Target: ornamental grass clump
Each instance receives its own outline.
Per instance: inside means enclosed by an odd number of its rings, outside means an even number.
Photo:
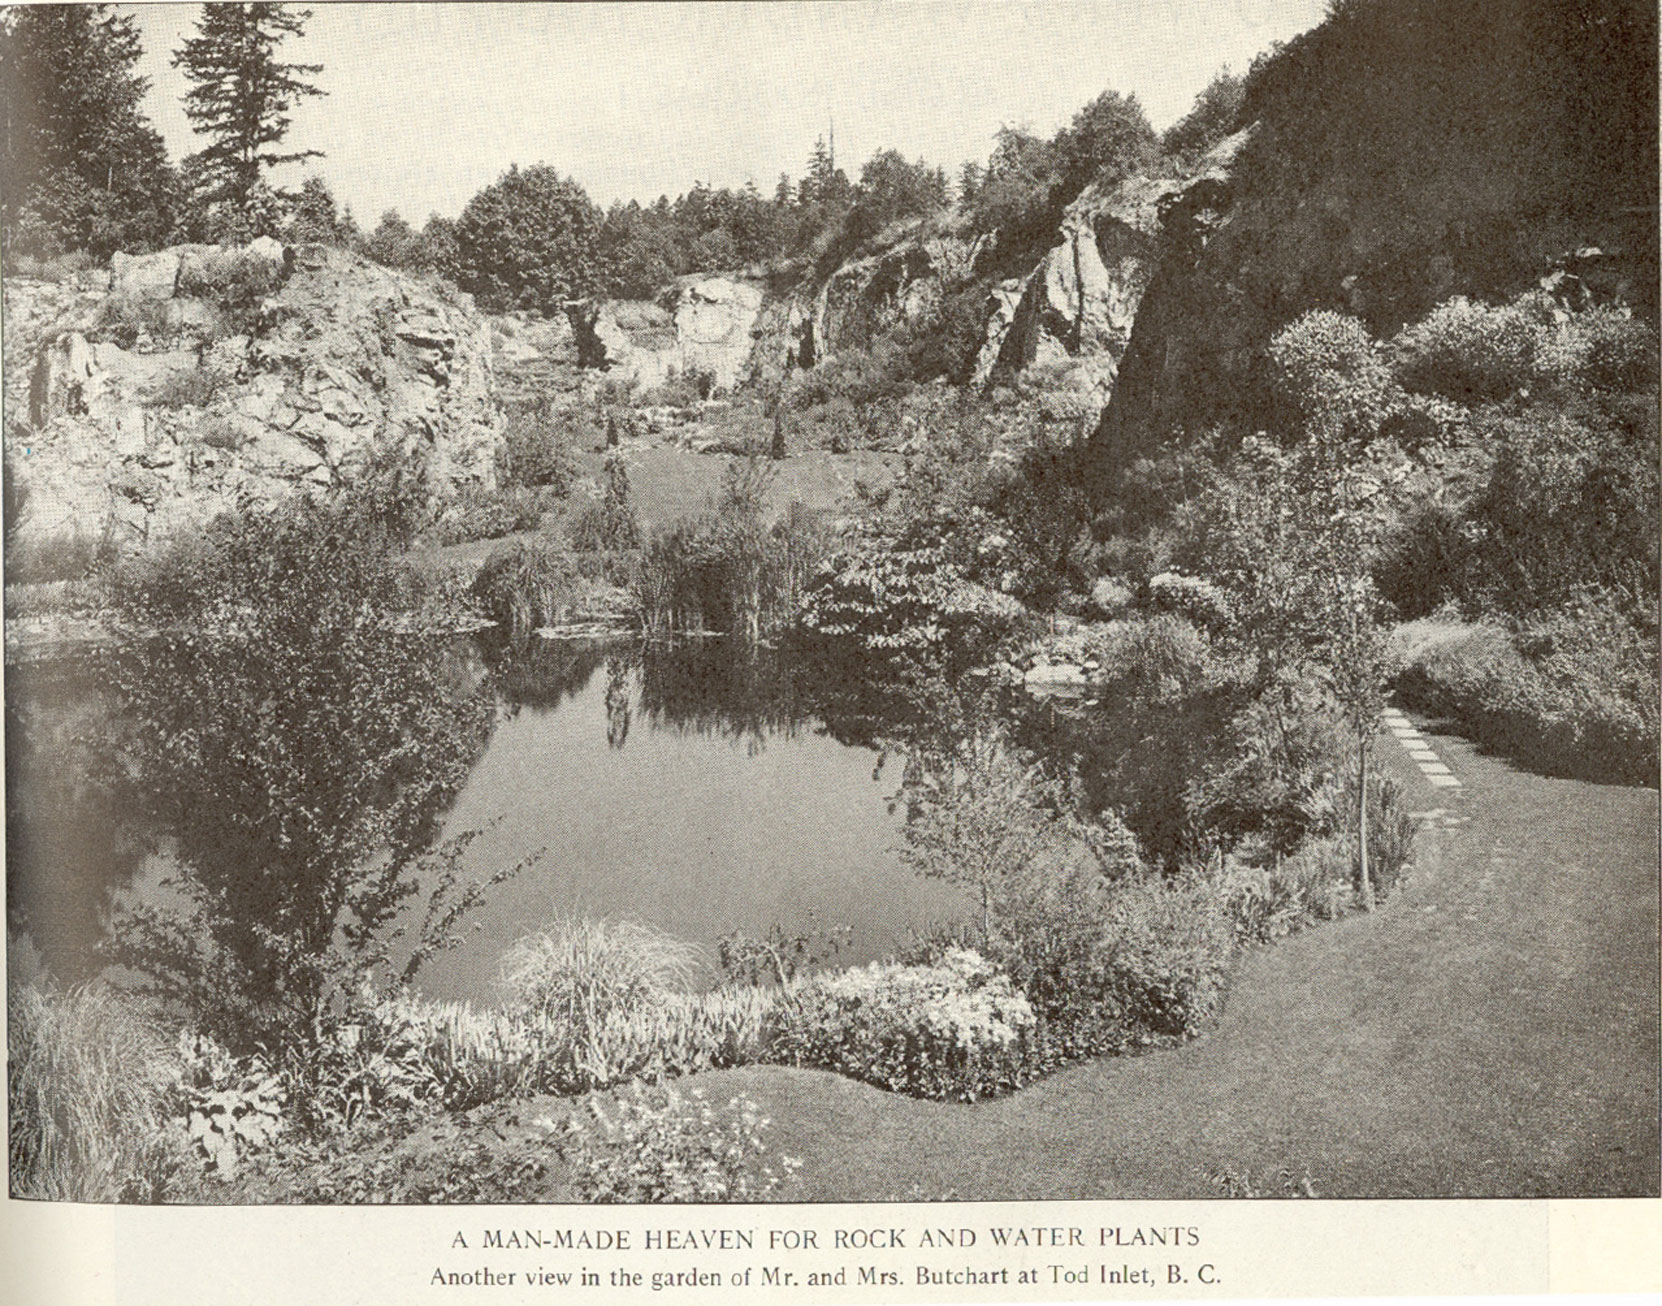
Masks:
[[[791,1065],[825,1068],[914,1096],[971,1101],[1009,1091],[1021,1083],[1026,1042],[1036,1019],[1028,999],[976,952],[953,947],[931,966],[881,963],[821,976],[798,988],[778,1006],[769,1058]]]
[[[522,1025],[535,1049],[535,1078],[541,1091],[578,1092],[645,1076],[681,1075],[760,1059],[771,996],[735,986],[700,995],[689,991],[705,960],[699,948],[639,922],[582,919],[557,922],[551,930],[518,942],[504,960],[504,981],[515,996],[509,1013]]]
[[[152,1201],[160,1199],[184,1145],[168,1138],[167,1126],[180,1086],[181,1067],[173,1045],[153,1012],[133,999],[102,986],[50,993],[30,985],[12,984],[8,1004],[7,1070],[10,1129],[8,1153],[13,1197],[85,1202]]]

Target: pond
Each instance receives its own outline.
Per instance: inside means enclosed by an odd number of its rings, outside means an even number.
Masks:
[[[482,830],[467,852],[464,869],[481,875],[541,851],[537,864],[496,889],[469,919],[467,944],[428,963],[417,986],[435,997],[497,1002],[500,959],[511,943],[567,914],[633,918],[710,948],[732,930],[761,936],[776,924],[790,934],[848,928],[838,965],[883,956],[908,934],[959,914],[959,890],[918,877],[899,861],[900,816],[890,808],[900,771],[872,749],[835,737],[808,708],[797,674],[776,654],[737,659],[717,640],[668,648],[539,642],[517,652],[460,646],[453,657],[461,676],[488,676],[497,694],[497,716],[488,744],[442,821],[444,836]],[[90,948],[116,900],[155,900],[169,861],[136,803],[111,797],[128,789],[92,783],[107,712],[95,666],[15,668],[7,680],[9,829],[17,843],[8,878],[8,914],[49,968],[67,979],[85,971]]]

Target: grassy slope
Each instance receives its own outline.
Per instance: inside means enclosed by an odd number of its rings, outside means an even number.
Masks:
[[[1244,958],[1223,1020],[1209,1036],[1178,1050],[1078,1067],[1004,1100],[967,1107],[916,1102],[823,1074],[756,1068],[705,1077],[712,1098],[746,1090],[774,1117],[773,1146],[803,1159],[802,1199],[1215,1197],[1208,1176],[1225,1166],[1263,1176],[1282,1167],[1309,1172],[1324,1197],[1657,1193],[1657,795],[1651,791],[1539,778],[1477,753],[1462,741],[1438,737],[1435,743],[1468,787],[1453,801],[1415,781],[1400,755],[1389,759],[1422,807],[1440,803],[1466,822],[1427,830],[1416,882],[1381,914],[1330,925]]]

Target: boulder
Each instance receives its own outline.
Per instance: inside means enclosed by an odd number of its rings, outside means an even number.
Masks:
[[[150,254],[130,255],[117,251],[111,258],[112,290],[115,294],[131,297],[172,298],[181,265],[181,256],[188,247],[177,247]]]

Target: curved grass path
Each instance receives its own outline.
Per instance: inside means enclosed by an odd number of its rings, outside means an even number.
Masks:
[[[1378,745],[1385,765],[1426,817],[1412,883],[1377,914],[1333,923],[1241,958],[1225,1014],[1210,1034],[1179,1049],[1075,1067],[1003,1100],[970,1106],[919,1102],[828,1074],[757,1067],[700,1077],[713,1099],[744,1090],[772,1117],[771,1148],[804,1159],[794,1201],[1218,1197],[1210,1176],[1225,1166],[1261,1179],[1285,1167],[1329,1197],[1655,1195],[1658,1191],[1657,792],[1552,779],[1521,771],[1456,738],[1427,731],[1427,739],[1462,785],[1433,789],[1389,735]]]

